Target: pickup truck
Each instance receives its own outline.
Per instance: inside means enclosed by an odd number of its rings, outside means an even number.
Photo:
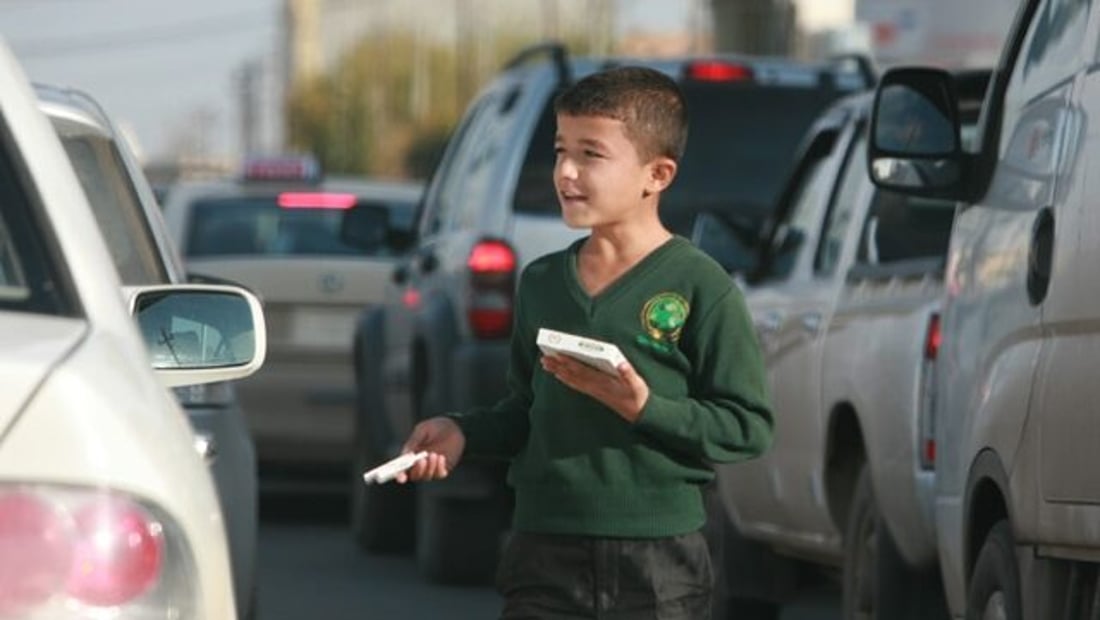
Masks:
[[[934,453],[928,384],[936,359],[944,263],[954,212],[954,202],[907,197],[874,187],[865,164],[871,97],[857,94],[834,105],[812,127],[781,204],[776,224],[770,226],[760,265],[748,280],[747,302],[754,318],[764,354],[776,415],[775,441],[771,451],[756,461],[719,468],[719,495],[737,533],[777,555],[839,571],[842,578],[844,618],[926,618],[944,615],[937,571],[931,498],[934,479]],[[778,573],[737,581],[731,604],[782,598]],[[989,73],[979,70],[955,75],[967,115],[977,110]],[[729,571],[745,560],[726,556]]]

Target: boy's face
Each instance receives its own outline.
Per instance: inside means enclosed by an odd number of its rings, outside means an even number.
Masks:
[[[667,187],[675,173],[676,165],[670,158],[660,156],[643,162],[637,149],[626,136],[624,122],[601,116],[577,116],[558,114],[557,119],[557,133],[555,141],[556,160],[554,180],[565,223],[574,228],[589,228],[626,221],[635,216],[649,198]]]

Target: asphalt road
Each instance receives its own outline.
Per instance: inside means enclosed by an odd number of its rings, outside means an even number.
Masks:
[[[319,618],[327,620],[376,620],[493,619],[499,611],[499,601],[495,592],[487,587],[452,587],[429,585],[421,580],[411,557],[364,555],[355,548],[345,525],[346,503],[337,499],[304,497],[293,499],[265,500],[261,506],[262,521],[257,562],[258,596],[258,620],[301,620]],[[839,599],[834,589],[825,588],[805,593],[784,611],[781,620],[839,620]]]

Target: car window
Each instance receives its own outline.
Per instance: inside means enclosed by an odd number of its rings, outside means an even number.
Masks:
[[[236,256],[280,256],[303,255],[338,256],[364,255],[362,249],[341,242],[340,233],[344,210],[335,208],[299,208],[280,206],[278,195],[265,196],[213,197],[196,200],[191,207],[189,230],[184,250],[187,257]],[[375,201],[366,201],[388,208],[396,226],[407,225],[413,209],[411,204],[388,204]],[[383,247],[375,255],[387,255],[393,250]]]
[[[42,231],[36,225],[36,219],[14,163],[9,155],[10,148],[5,129],[0,119],[0,208],[0,310],[57,315],[74,315],[77,309],[76,301],[65,293],[69,290],[64,284],[59,267],[51,260]]]
[[[1051,0],[1045,2],[1031,22],[1020,53],[1016,60],[1005,98],[1003,130],[1010,131],[1014,128],[1023,108],[1036,97],[1057,85],[1075,73],[1081,66],[1082,40],[1086,33],[1089,13],[1093,0]],[[1007,146],[1007,141],[1001,140],[1002,147]]]
[[[840,182],[828,208],[814,262],[815,273],[820,277],[827,277],[834,274],[843,252],[852,215],[858,203],[862,191],[870,186],[866,165],[866,132],[864,127],[849,147],[844,166],[840,174]]]
[[[812,155],[813,159],[806,164],[790,198],[791,209],[788,217],[772,240],[770,263],[762,279],[766,281],[777,281],[786,280],[790,275],[805,241],[813,232],[818,225],[818,207],[824,194],[830,191],[831,178],[827,173],[826,162],[830,153],[830,148],[821,148]]]
[[[808,88],[774,87],[755,84],[689,82],[682,85],[690,115],[690,129],[685,152],[676,179],[661,199],[661,218],[672,231],[689,237],[696,213],[706,210],[721,213],[753,214],[762,219],[776,201],[806,128],[835,96],[833,91]],[[556,215],[560,212],[553,185],[555,119],[550,98],[547,102],[528,148],[513,200],[514,211],[521,213]]]
[[[426,202],[427,211],[421,226],[421,234],[430,235],[445,229],[461,228],[473,222],[483,201],[480,197],[492,185],[492,162],[501,149],[501,132],[499,127],[492,127],[499,116],[500,95],[496,93],[489,93],[476,103],[452,140],[452,151],[447,154],[437,174],[438,182],[433,181],[431,195]]]
[[[61,132],[62,143],[90,204],[101,232],[106,241],[123,284],[130,285],[163,284],[169,280],[142,207],[120,155],[111,141],[101,136],[83,135],[67,135]]]

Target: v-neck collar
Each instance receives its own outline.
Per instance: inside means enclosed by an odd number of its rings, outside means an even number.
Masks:
[[[588,237],[581,238],[569,246],[565,263],[565,277],[568,289],[577,302],[589,313],[594,312],[596,305],[608,303],[635,280],[652,269],[657,264],[675,247],[687,240],[676,234],[671,237],[644,256],[639,261],[617,277],[595,295],[590,295],[584,288],[580,280],[578,266],[579,250]]]

